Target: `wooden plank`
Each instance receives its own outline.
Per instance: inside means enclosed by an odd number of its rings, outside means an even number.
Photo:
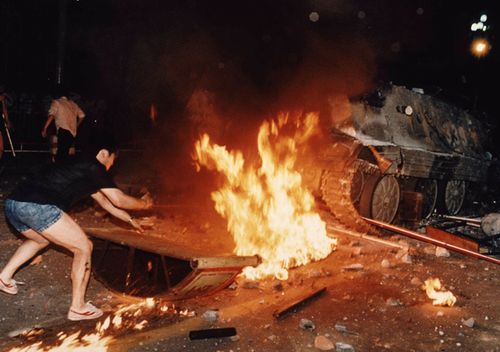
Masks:
[[[126,229],[112,225],[106,225],[106,227],[85,227],[83,230],[88,234],[95,237],[142,250],[148,252],[159,254],[165,256],[189,261],[194,258],[207,257],[233,256],[234,244],[232,237],[228,233],[215,234],[184,232],[186,233],[170,233],[166,235],[157,235],[153,231],[149,231],[144,234],[140,234],[135,231]]]
[[[461,237],[450,233],[429,225],[426,225],[426,233],[428,237],[459,247],[475,252],[479,252],[479,244],[472,240]]]

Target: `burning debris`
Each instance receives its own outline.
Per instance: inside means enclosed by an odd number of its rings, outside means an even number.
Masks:
[[[451,291],[440,291],[445,288],[442,286],[440,280],[437,278],[430,278],[424,282],[422,289],[424,289],[429,298],[433,300],[433,305],[438,306],[453,306],[456,302],[456,298]]]
[[[236,245],[235,254],[240,255],[258,255],[262,257],[263,263],[255,268],[246,268],[243,272],[245,277],[254,280],[273,275],[278,279],[285,280],[289,277],[287,269],[324,258],[330,254],[336,245],[336,240],[327,236],[326,225],[314,209],[315,204],[313,196],[303,185],[301,176],[295,167],[299,147],[303,146],[317,131],[319,118],[317,114],[310,113],[293,119],[289,114],[281,114],[276,121],[266,121],[261,125],[258,135],[258,151],[260,159],[260,165],[248,165],[241,151],[228,151],[226,147],[211,143],[209,135],[205,134],[195,143],[196,159],[198,165],[217,170],[225,176],[225,183],[222,188],[212,193],[216,211],[226,219],[229,232],[233,235]]]
[[[150,322],[148,319],[152,320],[160,317],[175,316],[189,317],[194,316],[194,312],[187,309],[179,310],[174,305],[170,306],[168,304],[156,301],[152,297],[135,304],[128,304],[119,306],[118,310],[109,316],[103,321],[98,321],[93,332],[85,333],[80,330],[72,334],[62,331],[57,334],[57,339],[52,343],[44,343],[45,339],[42,333],[38,329],[36,334],[32,334],[30,330],[21,335],[32,343],[28,346],[12,348],[9,352],[64,352],[68,351],[89,352],[94,352],[107,351],[109,346],[114,342],[117,336],[122,336],[133,331],[143,330]]]

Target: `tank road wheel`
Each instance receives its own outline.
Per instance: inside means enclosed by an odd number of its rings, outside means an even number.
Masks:
[[[464,181],[460,180],[451,180],[446,183],[444,191],[444,203],[445,211],[450,215],[455,215],[459,213],[463,206],[465,200],[466,190],[466,185]]]
[[[399,184],[396,178],[391,175],[385,175],[376,184],[371,197],[370,213],[372,219],[388,223],[391,223],[394,219],[398,211],[401,193]]]
[[[422,217],[425,219],[429,218],[432,214],[436,207],[438,196],[438,184],[436,180],[432,179],[418,179],[416,187],[416,191],[421,193],[423,197],[422,210]]]

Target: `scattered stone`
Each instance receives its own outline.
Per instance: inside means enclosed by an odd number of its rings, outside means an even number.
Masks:
[[[384,268],[390,268],[392,266],[390,262],[388,261],[390,260],[385,259],[383,261],[382,259],[381,266]]]
[[[334,351],[339,352],[355,352],[354,348],[350,345],[346,343],[341,342],[337,342],[335,345],[336,350]]]
[[[218,320],[219,316],[218,311],[212,310],[206,310],[201,316],[203,320],[210,322],[214,322]]]
[[[444,312],[443,311],[439,311],[435,314],[439,317],[444,316]]]
[[[485,321],[489,320],[489,317],[488,316],[485,316],[484,320],[487,320]]]
[[[356,264],[352,264],[348,266],[342,268],[342,271],[357,271],[365,269],[363,268],[365,267],[361,264],[357,263]]]
[[[464,325],[470,328],[474,328],[473,327],[475,323],[474,317],[473,319],[472,317],[470,318],[462,321],[463,325]]]
[[[314,341],[314,346],[315,348],[320,350],[325,351],[333,350],[335,347],[332,341],[326,337],[319,335],[321,336],[317,336]]]
[[[410,254],[409,253],[405,253],[401,258],[401,262],[407,264],[412,264],[412,258]]]
[[[357,256],[361,255],[362,251],[362,247],[355,247],[352,252],[353,257],[354,256]]]
[[[337,323],[336,322],[335,327],[336,331],[344,333],[345,333],[349,332],[347,331],[347,327],[344,325]]]
[[[386,305],[389,306],[401,306],[403,305],[401,301],[397,299],[392,298],[388,298],[386,301]]]
[[[238,286],[237,282],[235,281],[233,281],[227,288],[231,290],[236,290]]]
[[[436,246],[432,245],[430,246],[425,246],[423,250],[425,254],[431,255],[435,255],[436,251]]]
[[[240,339],[239,335],[232,335],[234,336],[230,336],[230,340],[234,342],[239,341]]]
[[[267,337],[268,340],[272,342],[276,341],[277,340],[277,336],[275,335],[271,335]]]
[[[438,333],[440,336],[444,336],[444,332],[441,330],[439,330]]]
[[[265,329],[269,329],[271,325],[272,324],[266,324],[262,327]]]
[[[361,246],[360,242],[358,241],[353,241],[348,244],[352,247],[356,247]]]
[[[299,323],[299,327],[304,330],[307,330],[312,331],[315,329],[315,325],[311,320],[305,319],[301,319]]]
[[[467,268],[468,267],[464,264],[460,264],[460,268],[463,269]]]
[[[259,304],[265,304],[265,300],[263,299],[262,298],[259,302]]]
[[[413,277],[415,278],[412,278],[411,283],[412,285],[417,286],[421,286],[423,284],[421,280],[417,277]]]
[[[450,257],[450,253],[446,248],[440,247],[436,247],[435,253],[436,257]]]

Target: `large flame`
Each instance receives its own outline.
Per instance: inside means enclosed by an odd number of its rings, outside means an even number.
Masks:
[[[429,298],[433,300],[433,305],[446,306],[453,306],[456,302],[456,297],[449,291],[442,291],[442,286],[440,280],[437,278],[430,278],[424,282],[423,288],[426,292]]]
[[[323,259],[331,253],[337,241],[327,236],[325,224],[314,209],[314,197],[302,184],[302,176],[295,170],[298,148],[303,147],[310,137],[316,134],[319,120],[317,114],[310,113],[292,119],[289,114],[281,114],[276,121],[266,121],[261,125],[257,140],[260,162],[256,165],[246,165],[242,151],[228,151],[225,146],[221,146],[211,143],[209,135],[205,134],[195,143],[196,159],[199,164],[218,171],[225,176],[225,182],[222,188],[212,193],[216,211],[227,220],[227,226],[236,243],[235,254],[240,255],[260,255],[264,261],[256,268],[245,268],[243,274],[250,279],[257,279],[273,275],[282,280],[288,279],[288,268],[305,264],[313,260]]]

